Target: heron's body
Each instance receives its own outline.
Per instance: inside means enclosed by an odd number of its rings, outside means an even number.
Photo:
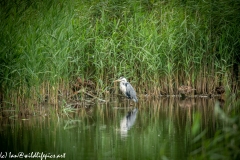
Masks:
[[[126,90],[127,84],[128,83],[120,82],[120,89],[122,93],[126,96],[128,96],[126,94]]]
[[[122,77],[121,77],[117,80],[115,81],[120,82],[120,89],[123,94],[129,99],[131,99],[135,102],[139,102],[138,101],[135,90],[134,89],[130,83],[128,82],[127,82],[126,78]]]

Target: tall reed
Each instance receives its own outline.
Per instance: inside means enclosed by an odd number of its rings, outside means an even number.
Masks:
[[[44,99],[48,95],[55,98],[50,101],[56,102],[60,90],[70,90],[70,82],[78,76],[95,81],[96,89],[100,96],[104,91],[113,89],[112,79],[125,75],[137,89],[137,93],[172,94],[178,94],[177,89],[180,85],[188,83],[195,88],[197,94],[213,93],[216,86],[223,85],[230,91],[238,91],[239,83],[239,58],[238,54],[240,46],[239,40],[240,34],[239,30],[240,18],[238,11],[240,3],[233,0],[227,1],[223,0],[217,1],[184,1],[174,0],[169,2],[165,1],[117,1],[113,0],[105,1],[81,1],[75,0],[67,1],[63,0],[57,1],[42,1],[38,0],[33,2],[16,0],[17,1],[2,1],[0,11],[1,16],[0,37],[1,53],[0,62],[1,68],[0,73],[1,77],[0,84],[5,101],[9,101],[10,97],[18,93],[17,97],[29,97],[37,99]]]

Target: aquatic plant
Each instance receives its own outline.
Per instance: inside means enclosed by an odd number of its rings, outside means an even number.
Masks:
[[[202,132],[199,133],[200,125],[200,119],[196,118],[192,128],[192,136],[194,137],[192,141],[192,150],[190,156],[189,154],[189,159],[240,159],[240,150],[239,146],[240,140],[239,135],[240,131],[239,129],[240,123],[239,108],[240,100],[236,101],[235,96],[233,98],[229,98],[227,102],[222,106],[219,101],[217,104],[216,102],[214,112],[217,119],[221,121],[217,124],[215,133],[213,137],[209,137],[206,133],[209,128],[205,128]]]

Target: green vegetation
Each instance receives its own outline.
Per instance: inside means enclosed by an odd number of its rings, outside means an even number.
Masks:
[[[72,81],[78,76],[92,80],[96,85],[96,91],[100,96],[113,87],[112,79],[123,75],[130,79],[134,86],[140,86],[136,88],[139,94],[146,91],[150,93],[175,94],[179,85],[186,84],[193,86],[198,94],[212,93],[216,86],[223,85],[231,92],[237,91],[238,87],[239,60],[240,36],[240,17],[239,12],[240,2],[233,0],[207,1],[183,1],[179,0],[167,1],[150,1],[146,0],[132,1],[120,1],[114,0],[104,1],[72,0],[68,1],[60,0],[37,0],[33,1],[21,0],[10,1],[4,0],[1,4],[0,12],[1,16],[0,51],[0,86],[1,96],[6,104],[23,105],[28,97],[33,104],[44,101],[48,97],[48,102],[56,104],[60,93],[64,97],[70,95]]]
[[[218,129],[214,133],[214,137],[210,136],[210,137],[206,134],[211,127],[210,126],[201,131],[201,127],[199,125],[201,120],[200,120],[199,116],[195,116],[195,121],[192,127],[192,133],[193,137],[192,144],[192,150],[189,159],[240,159],[240,150],[239,143],[240,145],[240,140],[239,136],[240,132],[239,125],[240,127],[240,119],[239,112],[240,100],[236,101],[235,96],[233,96],[231,100],[230,98],[223,107],[218,103],[215,104],[214,111],[217,123],[215,125]],[[200,134],[196,134],[199,130]],[[234,105],[232,102],[233,99]]]

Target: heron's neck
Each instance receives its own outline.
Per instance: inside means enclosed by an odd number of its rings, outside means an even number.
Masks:
[[[120,82],[120,85],[124,85],[128,82]]]

